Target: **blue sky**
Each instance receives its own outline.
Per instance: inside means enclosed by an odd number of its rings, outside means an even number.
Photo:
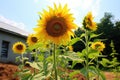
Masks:
[[[80,27],[82,22],[83,17],[87,14],[88,11],[92,11],[95,18],[94,18],[96,22],[100,22],[98,21],[104,16],[104,12],[108,12],[113,13],[111,14],[115,16],[115,20],[120,20],[120,0],[1,0],[0,3],[0,21],[3,21],[16,27],[22,28],[23,29],[29,32],[33,32],[33,28],[36,27],[37,21],[39,17],[38,14],[38,12],[42,12],[43,9],[48,9],[47,6],[53,6],[53,3],[59,4],[60,3],[63,5],[67,3],[68,4],[68,8],[70,8],[70,12],[73,13],[74,17],[76,18],[75,23],[79,25]]]

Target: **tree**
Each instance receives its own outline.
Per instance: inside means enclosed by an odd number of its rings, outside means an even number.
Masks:
[[[120,41],[119,43],[120,39],[120,21],[114,22],[113,21],[113,15],[110,13],[105,13],[104,16],[100,21],[100,23],[98,23],[98,30],[96,32],[97,34],[104,33],[100,36],[98,37],[102,39],[107,39],[104,41],[106,45],[106,47],[103,53],[106,55],[110,55],[108,54],[112,53],[112,50],[110,46],[111,40],[114,42],[116,51],[120,53],[120,49],[119,51],[120,47]]]
[[[80,51],[82,51],[85,47],[83,43],[84,42],[79,41],[77,42],[74,44],[73,43],[73,48],[75,52]],[[78,37],[84,32],[80,27],[75,31],[75,35]]]
[[[98,27],[97,32],[98,34],[103,33],[103,36],[102,34],[101,38],[105,38],[109,39],[112,38],[112,35],[109,35],[113,33],[113,29],[114,25],[112,21],[113,17],[110,13],[105,13],[104,17],[100,20],[100,23],[98,23]]]
[[[114,31],[114,35],[112,39],[113,39],[114,44],[116,52],[119,53],[120,56],[120,21],[116,21],[115,24]],[[120,62],[120,58],[118,58],[119,60]]]

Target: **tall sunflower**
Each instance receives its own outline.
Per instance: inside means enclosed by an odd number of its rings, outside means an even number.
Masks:
[[[72,30],[77,28],[76,24],[72,21],[74,21],[74,18],[72,14],[70,12],[69,14],[69,9],[68,9],[66,4],[63,8],[60,3],[59,6],[56,6],[56,4],[54,4],[54,8],[50,7],[48,7],[49,9],[48,11],[44,10],[43,9],[43,13],[40,13],[40,17],[41,17],[38,21],[38,27],[33,29],[35,30],[37,36],[40,40],[41,41],[50,41],[56,44],[66,44],[69,40],[70,42],[71,36],[72,35],[74,34]]]
[[[33,45],[38,42],[38,39],[35,34],[30,34],[27,39],[27,43],[29,46]]]
[[[89,12],[85,17],[83,21],[83,24],[86,29],[94,31],[97,29],[97,25],[96,22],[93,21],[94,18],[93,17],[91,12]]]
[[[26,48],[25,44],[21,42],[17,42],[13,45],[12,50],[15,52],[13,53],[23,54],[25,52]]]
[[[103,51],[104,47],[105,49],[105,44],[102,42],[94,42],[93,44],[92,42],[91,48],[99,51]]]

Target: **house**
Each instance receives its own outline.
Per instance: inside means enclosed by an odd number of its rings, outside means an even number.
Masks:
[[[0,21],[0,62],[10,62],[15,63],[15,58],[20,55],[18,54],[13,53],[12,48],[13,44],[18,41],[20,41],[24,43],[26,43],[26,40],[27,36],[29,33],[21,29],[6,23]]]

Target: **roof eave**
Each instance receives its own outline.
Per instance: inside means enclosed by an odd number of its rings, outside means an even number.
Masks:
[[[1,31],[9,33],[13,35],[20,36],[26,38],[27,38],[27,35],[23,35],[12,31],[6,29],[0,28]]]

